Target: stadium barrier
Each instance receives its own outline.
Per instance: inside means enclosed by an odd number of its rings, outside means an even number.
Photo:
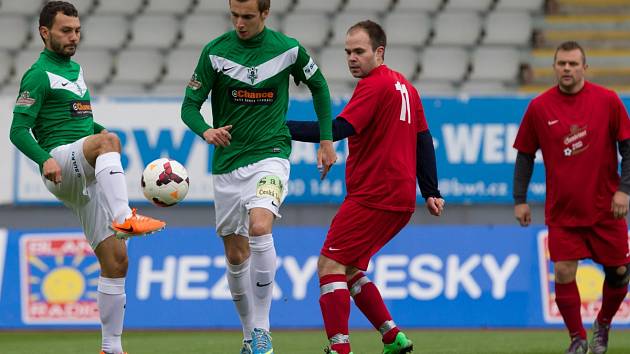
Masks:
[[[553,300],[554,280],[546,246],[546,229],[539,227],[522,228],[515,226],[409,226],[373,258],[367,274],[379,288],[397,323],[405,328],[511,328],[561,327],[561,318]],[[227,286],[223,249],[213,230],[205,228],[170,228],[153,237],[134,239],[129,242],[129,271],[126,283],[127,307],[125,322],[127,328],[240,328]],[[76,230],[0,230],[0,329],[27,329],[92,327],[98,324],[96,289],[99,272],[98,262],[82,234]],[[319,292],[316,272],[317,256],[326,232],[325,227],[277,227],[274,233],[278,256],[278,267],[272,306],[271,323],[274,328],[318,328],[322,325],[318,302]],[[601,304],[600,294],[604,275],[601,269],[589,261],[581,262],[577,278],[582,297],[582,311],[585,323],[591,323]],[[630,329],[630,298],[626,298],[615,320],[616,326]],[[369,324],[354,306],[349,324],[355,328],[370,328]]]

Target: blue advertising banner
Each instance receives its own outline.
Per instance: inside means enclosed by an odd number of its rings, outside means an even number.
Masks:
[[[408,226],[373,259],[366,274],[379,288],[397,323],[405,327],[556,327],[562,324],[553,300],[553,279],[546,249],[546,230],[540,227],[523,228],[514,226]],[[172,228],[153,236],[129,241],[129,270],[126,282],[127,300],[125,328],[240,328],[227,284],[222,244],[211,228]],[[40,231],[36,230],[10,230],[0,234],[0,314],[0,328],[46,328],[96,326],[98,322],[96,291],[99,272],[97,258],[77,230]],[[326,232],[324,227],[278,227],[274,234],[278,259],[270,325],[275,328],[314,328],[322,325],[318,301],[317,257]],[[599,309],[603,271],[591,262],[583,262],[578,273],[578,284],[583,295],[582,309],[585,322],[591,322]],[[615,320],[620,327],[630,328],[630,299],[626,299]],[[360,312],[353,306],[350,323],[352,327],[371,327]]]

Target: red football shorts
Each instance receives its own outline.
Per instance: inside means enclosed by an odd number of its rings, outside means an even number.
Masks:
[[[365,271],[372,256],[386,244],[408,223],[413,213],[409,212],[390,211],[366,207],[352,200],[346,199],[333,219],[325,241],[321,250],[321,254],[346,266],[353,266]]]
[[[549,226],[549,249],[552,262],[559,261],[577,260],[587,258],[593,259],[596,262],[605,266],[618,266],[630,263],[629,243],[628,228],[625,219],[609,219],[592,226],[586,227],[575,227]]]

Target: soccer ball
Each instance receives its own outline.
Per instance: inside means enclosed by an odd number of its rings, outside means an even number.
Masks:
[[[158,206],[165,207],[174,205],[184,199],[189,189],[189,180],[187,170],[178,161],[165,158],[160,158],[153,161],[147,165],[143,172],[141,180],[141,186],[145,197],[154,204]]]

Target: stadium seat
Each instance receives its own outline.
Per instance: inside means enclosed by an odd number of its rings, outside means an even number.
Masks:
[[[387,45],[400,45],[423,46],[429,37],[431,29],[431,23],[427,13],[415,11],[403,13],[397,12],[391,13],[385,18],[383,26],[387,36]]]
[[[20,85],[19,82],[15,82],[11,81],[9,83],[2,85],[0,85],[0,95],[2,96],[14,98],[18,96],[19,92]]]
[[[19,84],[23,75],[35,62],[39,57],[42,50],[21,50],[14,58],[14,74],[11,79],[11,82]]]
[[[445,11],[456,10],[468,10],[480,12],[484,12],[489,9],[490,6],[493,2],[493,0],[448,0],[444,9]]]
[[[179,49],[170,52],[166,58],[165,62],[167,72],[160,82],[173,84],[176,83],[183,87],[186,85],[192,74],[198,62],[201,51],[200,49]]]
[[[480,95],[485,96],[489,95],[496,96],[506,95],[507,89],[506,85],[499,81],[487,81],[467,80],[460,86],[459,91],[460,94],[471,95],[471,96]]]
[[[1,50],[0,51],[0,83],[4,82],[9,76],[10,74],[12,64],[11,57],[7,51]]]
[[[309,47],[318,47],[322,45],[328,36],[329,32],[328,17],[323,13],[292,13],[291,15],[286,17],[283,27],[284,33],[299,40],[302,45]]]
[[[286,13],[290,8],[293,4],[293,0],[274,0],[271,5],[270,9],[270,13],[281,14]]]
[[[184,96],[186,87],[187,81],[183,83],[160,83],[156,85],[149,91],[151,95],[159,96],[176,97],[180,98]]]
[[[163,62],[162,55],[156,50],[143,50],[137,49],[135,50],[125,50],[120,52],[116,61],[116,75],[112,82],[116,84],[151,84],[155,82],[162,73],[162,66]]]
[[[386,0],[348,0],[344,8],[344,11],[365,11],[380,12],[384,12],[390,8],[392,1]]]
[[[346,60],[344,48],[343,46],[330,46],[323,49],[317,57],[317,63],[328,81],[344,81],[351,80],[352,76],[349,71]]]
[[[14,50],[20,48],[28,38],[28,33],[27,22],[23,16],[10,16],[4,15],[0,17],[0,49],[7,49]]]
[[[419,93],[421,98],[435,96],[449,96],[454,95],[458,92],[455,87],[452,83],[448,82],[438,81],[419,80],[412,83]]]
[[[143,14],[173,14],[180,15],[188,12],[192,4],[192,0],[179,0],[175,1],[169,0],[149,0],[148,4],[144,8]]]
[[[176,19],[170,15],[139,15],[132,24],[132,35],[130,44],[130,48],[155,48],[164,49],[172,46],[178,34],[178,24]]]
[[[506,82],[515,82],[517,78],[520,61],[520,54],[518,50],[512,47],[479,47],[472,53],[472,72],[470,76],[470,80],[494,80]]]
[[[207,0],[196,1],[198,2],[192,13],[204,13],[208,12],[217,13],[229,13],[229,6],[227,1]],[[270,8],[270,12],[284,13],[288,11],[294,0],[273,0]]]
[[[145,84],[135,83],[112,83],[107,85],[102,88],[96,89],[92,95],[100,95],[125,97],[134,96],[145,96],[148,92],[147,88]]]
[[[524,10],[532,12],[542,12],[544,8],[544,4],[545,0],[526,0],[528,1],[520,0],[499,0],[495,8],[497,10]]]
[[[463,47],[427,47],[421,55],[421,70],[419,78],[420,83],[424,80],[439,81],[458,82],[462,80],[467,73],[469,64],[468,53]]]
[[[483,44],[524,46],[529,45],[532,34],[532,17],[526,12],[504,12],[494,11],[486,17],[485,32],[485,36],[482,41]]]
[[[86,18],[93,8],[95,4],[95,0],[81,0],[79,1],[74,1],[72,2],[76,9],[77,9],[79,16],[81,19]]]
[[[479,36],[481,28],[481,21],[478,14],[472,11],[468,12],[457,11],[453,12],[443,12],[439,14],[435,20],[434,25],[435,35],[431,44],[440,45],[452,45],[471,46],[475,44]]]
[[[41,10],[43,6],[43,0],[2,0],[0,3],[0,14],[7,15],[21,15],[32,16],[38,15]]]
[[[216,37],[226,32],[229,28],[229,21],[226,14],[211,14],[206,13],[187,16],[183,21],[182,28],[182,38],[178,46],[200,48]]]
[[[294,12],[319,12],[334,13],[338,12],[343,0],[319,0],[315,1],[311,0],[298,0],[297,3],[293,9]]]
[[[416,11],[437,12],[442,4],[444,0],[424,0],[420,1],[416,0],[398,0],[395,4],[393,11],[398,12]]]
[[[82,45],[84,49],[87,48],[119,49],[127,41],[129,25],[127,20],[122,16],[115,16],[92,16],[88,18],[82,26]]]
[[[328,82],[329,90],[332,98],[350,98],[356,85],[356,80],[352,79],[351,80],[337,81],[332,81]],[[307,97],[311,95],[307,88]]]
[[[99,1],[97,6],[94,11],[93,15],[134,15],[138,13],[141,8],[143,4],[143,0],[108,0],[104,1]]]
[[[374,12],[344,12],[337,15],[333,21],[332,27],[332,31],[333,35],[328,45],[344,45],[347,31],[350,27],[358,22],[369,19],[374,21],[380,24],[380,21]]]
[[[281,15],[276,14],[275,12],[271,12],[265,21],[265,26],[270,29],[272,29],[276,31],[281,31],[282,33],[282,26]]]
[[[385,64],[392,69],[402,73],[408,80],[412,80],[414,77],[418,67],[418,55],[417,51],[410,47],[392,46],[388,46],[385,52]]]
[[[86,82],[90,88],[94,86],[98,86],[104,83],[112,77],[112,68],[113,66],[111,53],[107,50],[101,49],[79,49],[73,58],[76,62],[80,64],[83,69]]]

